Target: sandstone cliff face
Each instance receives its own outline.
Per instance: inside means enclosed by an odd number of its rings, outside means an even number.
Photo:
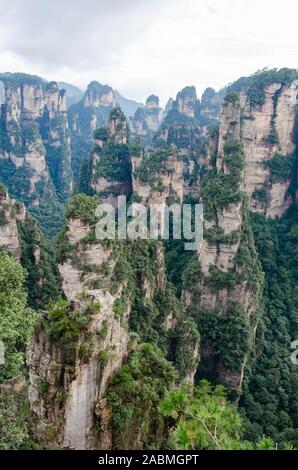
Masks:
[[[42,332],[35,335],[34,342],[29,350],[27,361],[30,373],[29,399],[33,413],[37,415],[38,419],[36,430],[39,441],[61,448],[82,449],[103,448],[108,449],[112,446],[110,423],[105,417],[109,411],[104,399],[108,379],[121,364],[128,351],[129,336],[120,324],[120,319],[115,319],[113,308],[114,299],[108,292],[104,293],[97,290],[88,292],[93,302],[101,302],[100,312],[91,313],[89,324],[83,335],[77,339],[75,345],[51,344]],[[81,356],[87,344],[92,344],[92,349],[83,360]],[[96,429],[95,424],[96,416],[100,424],[100,428]],[[41,382],[47,391],[42,393],[40,386]],[[104,329],[106,337],[101,340],[101,333]],[[81,308],[76,303],[76,309]]]
[[[216,165],[216,169],[210,170],[214,174],[207,177],[207,188],[203,183],[202,190],[203,201],[205,208],[204,239],[202,249],[198,254],[201,273],[196,285],[191,294],[184,294],[187,304],[198,302],[200,311],[208,315],[217,315],[225,321],[229,321],[229,315],[236,315],[234,322],[238,316],[247,321],[247,334],[248,340],[246,345],[242,344],[243,356],[240,362],[228,360],[225,364],[218,355],[219,347],[215,339],[211,340],[208,335],[212,334],[205,331],[201,349],[202,361],[201,368],[207,367],[215,373],[222,382],[240,392],[244,370],[254,340],[256,317],[260,301],[258,287],[252,288],[244,266],[239,261],[247,249],[247,265],[251,262],[255,267],[255,276],[260,278],[252,239],[248,236],[247,218],[243,202],[243,156],[240,141],[240,117],[241,113],[240,104],[237,96],[231,96],[224,101],[220,119]],[[235,335],[227,346],[236,351],[239,346]],[[221,198],[217,193],[216,187],[218,183],[222,187],[223,192]],[[229,200],[225,199],[230,190]]]
[[[165,117],[165,125],[173,124],[180,125],[193,124],[199,120],[200,116],[201,106],[200,101],[197,96],[196,90],[194,86],[187,86],[177,93],[175,101],[169,99],[166,109],[167,113]]]
[[[195,87],[189,86],[180,91],[177,95],[175,101],[170,101],[167,106],[164,119],[159,129],[154,137],[153,142],[156,147],[165,145],[169,146],[174,145],[177,147],[179,154],[183,159],[184,193],[188,198],[198,198],[199,181],[198,169],[206,163],[206,159],[200,150],[205,141],[208,134],[207,129],[208,125],[216,123],[216,120],[208,119],[202,112],[200,100],[197,97]]]
[[[144,155],[133,156],[132,161],[133,179],[132,184],[134,197],[136,202],[141,202],[147,204],[164,204],[174,202],[182,203],[183,199],[183,163],[174,145],[169,151],[157,150],[153,152],[149,152]]]
[[[226,144],[232,144],[235,142],[240,142],[240,105],[238,101],[235,103],[225,103],[223,107],[220,119],[220,123],[216,164],[217,170],[226,174],[230,171],[225,164],[224,148]],[[209,267],[216,266],[222,271],[226,272],[234,266],[234,258],[238,250],[239,244],[239,236],[235,238],[235,243],[230,243],[226,244],[222,243],[218,244],[209,242],[205,235],[201,252],[199,254],[199,259],[201,266],[202,273],[207,276],[209,275]],[[230,204],[227,207],[217,208],[215,217],[210,220],[205,220],[205,230],[211,230],[216,226],[218,231],[225,237],[229,237],[234,233],[239,233],[243,221],[241,207],[242,209],[242,202]],[[201,301],[203,308],[211,309],[220,306],[217,303],[217,297],[221,293],[211,293],[208,288],[204,288]],[[220,308],[225,308],[225,304],[221,304]]]
[[[147,99],[145,108],[138,108],[136,111],[132,120],[132,129],[135,136],[140,137],[145,144],[149,144],[151,141],[154,134],[159,128],[162,122],[163,116],[163,109],[159,105],[159,98],[154,95],[150,95]]]
[[[28,204],[39,205],[50,199],[55,199],[65,200],[71,188],[70,157],[70,144],[67,132],[66,97],[64,90],[59,90],[57,84],[53,82],[47,84],[37,77],[15,74],[10,75],[0,78],[4,92],[1,105],[0,118],[1,127],[0,150],[1,178],[8,187],[13,195],[24,199]]]
[[[63,202],[66,201],[72,189],[71,158],[70,143],[70,136],[68,126],[67,114],[66,93],[64,90],[59,90],[58,86],[54,81],[48,84],[45,94],[46,109],[43,115],[42,130],[42,135],[43,141],[46,151],[46,162],[59,199]]]
[[[206,118],[207,122],[209,121],[214,122],[219,121],[219,117],[220,115],[222,102],[224,97],[224,93],[220,92],[215,92],[214,89],[209,87],[203,92],[201,100],[201,114]]]
[[[297,82],[287,83],[277,81],[263,86],[264,100],[263,104],[252,104],[246,88],[243,86],[240,91],[241,115],[241,140],[244,146],[245,162],[244,186],[249,202],[250,209],[264,214],[271,217],[280,216],[289,208],[292,200],[288,192],[291,176],[288,171],[283,175],[275,166],[288,168],[295,149],[294,139],[296,116]],[[210,88],[206,89],[202,96],[201,104],[197,99],[194,87],[187,87],[179,93],[166,114],[162,126],[154,138],[155,144],[160,141],[176,145],[184,159],[184,173],[190,181],[194,170],[194,165],[207,163],[210,156],[199,162],[201,155],[196,153],[195,149],[202,145],[206,137],[210,141],[207,135],[207,126],[214,124],[218,121],[225,90],[217,92]],[[189,184],[186,180],[184,194],[193,194],[193,188],[189,189]],[[195,185],[195,193],[199,189]]]
[[[116,314],[113,306],[121,295],[124,285],[119,284],[111,294],[111,278],[115,264],[115,259],[111,248],[103,246],[100,242],[85,242],[87,236],[94,230],[80,219],[69,219],[67,227],[65,244],[68,243],[68,254],[59,266],[63,282],[62,288],[75,315],[86,314],[89,321],[73,341],[49,339],[46,329],[37,330],[28,354],[28,365],[30,372],[29,398],[32,411],[39,419],[35,431],[39,441],[55,447],[77,449],[112,448],[109,410],[104,398],[109,378],[120,365],[128,354],[129,337],[126,330],[129,313],[129,304],[121,318]]]
[[[82,162],[88,155],[92,149],[93,137],[94,131],[98,128],[107,125],[110,112],[115,104],[115,97],[112,88],[107,85],[102,85],[94,80],[88,86],[83,98],[78,102],[70,107],[68,113],[68,118],[71,136],[72,168],[75,179],[78,174]]]
[[[102,106],[107,107],[113,106],[115,99],[113,89],[107,85],[100,85],[98,82],[94,81],[89,84],[86,92],[83,99],[83,104],[86,108],[90,107],[97,108]]]
[[[245,187],[251,209],[269,216],[281,216],[289,207],[291,200],[287,193],[289,185],[289,175],[281,176],[277,181],[270,166],[270,161],[277,155],[286,159],[295,152],[293,139],[295,122],[295,117],[297,93],[296,84],[284,85],[280,83],[274,83],[264,88],[265,97],[264,104],[260,106],[251,106],[247,97],[242,92],[241,99],[243,110],[242,137],[245,154]]]
[[[0,187],[0,250],[6,250],[14,257],[19,260],[21,255],[19,235],[17,224],[17,220],[24,220],[26,216],[26,211],[25,207],[21,204],[17,204],[14,200],[10,200],[8,192]]]
[[[196,91],[194,86],[189,86],[178,92],[176,99],[176,103],[177,111],[181,114],[189,118],[195,118],[198,111],[199,103],[197,99]]]
[[[127,144],[129,141],[129,129],[127,121],[125,116],[121,109],[122,108],[117,107],[112,110],[109,117],[108,128],[109,137],[114,140],[118,144]]]
[[[110,114],[107,130],[102,128],[95,132],[95,146],[90,158],[90,173],[87,177],[92,191],[101,196],[102,200],[108,203],[117,204],[117,196],[124,195],[128,196],[132,193],[131,170],[131,152],[129,144],[129,130],[127,121],[123,113],[120,108],[114,108]]]
[[[162,124],[155,135],[153,140],[155,147],[166,145],[168,146],[175,145],[183,162],[183,196],[189,200],[198,200],[200,183],[200,171],[207,166],[211,156],[211,151],[208,127],[217,124],[219,117],[220,107],[218,95],[214,92],[210,97],[207,92],[204,101],[204,106],[203,108],[198,98],[194,87],[190,86],[181,90],[177,95],[175,101],[169,100],[165,112],[165,116]]]

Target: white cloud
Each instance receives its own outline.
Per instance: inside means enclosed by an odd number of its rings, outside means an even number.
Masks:
[[[200,94],[207,85],[219,88],[243,75],[247,75],[263,67],[298,67],[298,38],[296,32],[297,4],[291,0],[285,0],[281,3],[276,0],[196,0],[53,0],[49,1],[35,0],[0,0],[0,70],[23,71],[41,75],[49,79],[64,80],[83,87],[93,79],[108,83],[129,97],[143,100],[151,93],[159,94],[163,103],[185,85],[195,84]]]

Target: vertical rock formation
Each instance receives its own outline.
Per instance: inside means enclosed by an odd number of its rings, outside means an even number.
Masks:
[[[114,102],[114,95],[113,90],[110,86],[106,85],[102,85],[96,81],[92,81],[88,86],[85,94],[83,98],[83,106],[86,108],[94,108],[94,109],[102,107],[108,107],[113,106]],[[94,114],[95,118],[91,119],[90,125],[95,129],[96,127],[96,114]]]
[[[276,82],[263,87],[264,98],[261,104],[252,105],[250,98],[243,92],[241,98],[243,110],[242,138],[246,157],[245,164],[245,186],[251,209],[269,216],[281,216],[289,207],[292,201],[288,193],[291,176],[291,166],[293,166],[294,136],[296,109],[297,90],[295,82],[287,84]]]
[[[164,112],[164,118],[165,118],[169,111],[172,109],[174,101],[173,98],[169,98],[166,104]]]
[[[67,130],[66,107],[66,99],[65,92],[58,89],[56,82],[46,83],[37,77],[21,74],[2,74],[0,78],[2,85],[2,94],[0,116],[0,178],[8,187],[12,195],[24,201],[28,206],[35,208],[36,216],[46,205],[48,211],[54,210],[49,205],[58,205],[58,200],[65,201],[71,189],[70,154],[70,145]]]
[[[129,129],[127,121],[125,116],[120,107],[114,108],[112,112],[110,113],[108,126],[109,136],[112,139],[118,144],[122,145],[128,144],[129,140]]]
[[[208,137],[208,127],[218,122],[218,116],[215,110],[210,111],[210,117],[206,117],[207,109],[206,98],[204,98],[204,112],[196,93],[195,87],[189,86],[181,90],[177,95],[175,101],[170,100],[168,104],[163,122],[160,128],[154,137],[153,141],[156,147],[176,145],[183,162],[184,194],[190,200],[198,198],[199,180],[199,170],[205,165],[206,157],[202,151]]]
[[[210,267],[216,265],[222,270],[226,272],[234,266],[234,258],[239,246],[239,237],[236,236],[240,229],[243,221],[241,210],[242,203],[240,191],[242,185],[243,177],[239,170],[239,174],[235,175],[235,185],[233,189],[236,190],[234,194],[229,194],[230,198],[227,203],[219,201],[218,207],[211,201],[207,201],[207,193],[206,196],[206,206],[205,211],[206,215],[204,244],[199,256],[201,267],[203,274],[208,275]],[[222,187],[226,181],[229,182],[230,168],[226,161],[229,156],[230,147],[233,151],[233,146],[237,145],[238,154],[231,154],[231,167],[235,163],[241,165],[243,157],[240,145],[240,104],[236,96],[235,102],[224,101],[220,122],[217,156],[216,161],[216,174],[222,176]],[[236,241],[233,245],[229,243],[218,248],[215,244],[208,242],[208,234],[215,230],[222,234],[223,239],[228,238],[233,234]],[[211,299],[212,305],[207,305],[208,308],[215,308],[216,296],[212,294]],[[202,191],[203,197],[209,188],[203,185]],[[235,202],[229,202],[235,198]]]
[[[131,156],[132,147],[129,144],[129,130],[126,118],[120,108],[114,108],[110,113],[109,120],[107,128],[100,128],[95,131],[94,149],[89,158],[86,159],[81,169],[79,181],[79,189],[88,193],[95,193],[107,202],[114,203],[118,195],[130,195],[132,191]]]
[[[83,96],[84,95],[83,91],[79,88],[69,83],[65,82],[60,82],[59,80],[58,84],[59,88],[65,90],[67,95],[67,108],[68,108],[73,104],[77,103]]]
[[[142,105],[121,95],[118,91],[114,90],[108,85],[103,85],[96,81],[92,81],[88,86],[86,91],[82,98],[72,105],[68,111],[68,116],[71,138],[72,164],[72,170],[76,181],[81,165],[84,160],[89,154],[92,149],[93,141],[93,135],[95,130],[108,124],[110,112],[115,107],[121,107],[127,118],[130,118],[138,108],[142,110]],[[152,109],[152,116],[154,114]]]
[[[128,352],[129,336],[126,331],[130,307],[128,302],[119,315],[117,303],[121,297],[125,284],[112,282],[112,277],[119,254],[115,255],[113,246],[105,245],[96,240],[90,217],[94,217],[94,211],[89,206],[89,214],[86,208],[81,212],[81,206],[89,197],[77,197],[68,214],[68,222],[63,236],[60,241],[61,253],[59,268],[63,282],[62,287],[67,300],[56,305],[47,314],[42,325],[37,331],[28,355],[28,364],[30,371],[29,399],[33,413],[37,415],[38,421],[35,431],[40,442],[56,447],[63,447],[76,449],[111,448],[111,441],[108,415],[109,411],[104,399],[108,379],[117,367],[122,363]],[[90,197],[91,204],[95,210],[97,202]]]
[[[85,93],[82,99],[70,107],[68,113],[68,117],[71,135],[72,168],[75,179],[77,176],[82,162],[89,154],[92,147],[94,131],[98,128],[106,125],[108,121],[110,112],[114,106],[115,100],[113,89],[107,85],[102,85],[95,80],[89,84]]]
[[[20,204],[17,204],[14,200],[10,200],[8,193],[5,187],[0,184],[0,250],[6,250],[14,257],[19,260],[21,255],[19,235],[17,223],[17,219],[24,220],[26,216],[26,211],[24,206]]]
[[[59,90],[58,86],[56,82],[50,82],[47,86],[45,92],[45,110],[43,114],[41,133],[46,152],[46,162],[56,190],[57,195],[60,201],[66,202],[72,188],[71,162],[70,145],[70,136],[68,128],[66,97],[66,92],[63,90]]]
[[[176,108],[178,112],[182,115],[192,119],[199,115],[200,111],[200,103],[197,97],[196,91],[195,87],[191,86],[187,86],[178,93],[176,97]]]
[[[162,149],[157,149],[153,151],[149,151],[143,155],[139,154],[132,157],[133,177],[133,195],[136,202],[156,204],[164,204],[174,202],[182,204],[183,198],[183,163],[180,158],[176,147],[173,146],[166,150]]]
[[[151,141],[153,136],[160,126],[163,118],[163,109],[159,105],[159,98],[154,95],[150,95],[147,99],[145,108],[141,108],[141,107],[137,109],[132,120],[132,128],[135,135],[142,138],[142,140],[145,144],[149,144]]]
[[[168,110],[161,127],[153,139],[157,143],[162,142],[168,145],[175,144],[181,153],[187,156],[194,151],[195,147],[199,142],[203,134],[203,130],[201,125],[200,102],[197,98],[195,87],[189,86],[181,90],[177,95],[175,100],[168,106]]]
[[[209,373],[216,375],[224,383],[239,392],[243,378],[245,365],[253,348],[255,330],[258,322],[262,284],[262,276],[257,259],[250,228],[243,190],[244,153],[240,138],[240,103],[237,94],[231,93],[226,96],[221,113],[216,160],[202,182],[201,193],[204,205],[205,228],[203,246],[199,254],[200,272],[197,276],[197,280],[190,292],[184,294],[187,304],[192,303],[202,336],[202,370],[207,367]],[[193,306],[198,302],[198,310]]]
[[[205,118],[207,122],[213,123],[219,120],[220,113],[221,111],[221,107],[225,92],[224,91],[220,92],[216,92],[213,88],[209,87],[203,92],[201,99],[201,115]]]

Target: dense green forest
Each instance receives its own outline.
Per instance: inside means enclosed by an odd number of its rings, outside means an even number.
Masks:
[[[291,344],[298,336],[297,284],[298,226],[298,213],[297,208],[293,208],[280,220],[266,220],[263,216],[253,215],[253,231],[258,252],[266,278],[264,302],[265,306],[264,322],[259,333],[260,337],[258,356],[251,379],[245,386],[241,406],[247,419],[246,435],[253,439],[264,434],[269,435],[277,442],[290,441],[297,447],[298,443],[297,427],[298,423],[298,404],[297,397],[298,373],[297,366],[291,363]]]

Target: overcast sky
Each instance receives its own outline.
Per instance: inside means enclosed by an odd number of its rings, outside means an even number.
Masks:
[[[247,75],[263,67],[298,67],[298,40],[297,27],[298,5],[296,0],[79,0],[0,0],[0,71],[19,71],[36,74],[50,80],[68,81],[84,89],[91,80],[109,84],[127,97],[143,101],[151,92],[159,95],[163,104],[185,85],[195,85],[199,95],[208,86],[219,88],[243,75]]]

